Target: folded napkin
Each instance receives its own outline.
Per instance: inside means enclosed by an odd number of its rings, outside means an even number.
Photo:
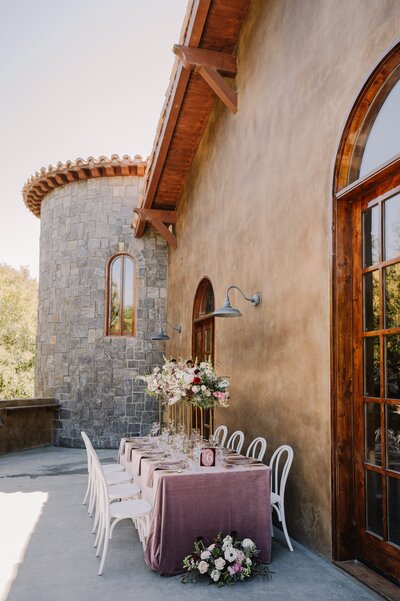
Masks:
[[[166,461],[162,462],[153,463],[149,468],[146,484],[147,487],[153,487],[154,470],[173,471],[186,468],[186,463],[183,461]]]

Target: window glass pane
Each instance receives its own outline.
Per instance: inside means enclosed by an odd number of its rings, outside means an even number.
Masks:
[[[382,512],[382,485],[381,476],[379,473],[368,470],[366,472],[366,530],[367,530],[381,537],[383,535]]]
[[[380,404],[376,403],[365,403],[365,461],[371,464],[377,465],[381,465],[382,461],[381,448],[380,408]]]
[[[364,339],[364,386],[365,396],[380,397],[380,348],[379,337],[373,336]]]
[[[387,429],[386,438],[387,460],[387,467],[400,473],[400,405],[386,405],[386,419]]]
[[[396,545],[400,546],[400,480],[390,477],[388,479],[388,540]]]
[[[384,221],[385,231],[384,258],[387,260],[400,256],[400,195],[396,195],[388,199],[384,204]]]
[[[364,330],[375,330],[379,329],[379,318],[380,314],[379,297],[379,271],[377,270],[363,275],[363,286],[364,308]]]
[[[214,296],[213,291],[211,287],[208,287],[206,291],[204,297],[204,305],[203,310],[202,312],[206,314],[212,313],[214,310]]]
[[[371,266],[379,261],[379,206],[375,206],[363,213],[363,263],[364,267]]]
[[[385,327],[388,328],[400,327],[400,263],[386,267],[384,271],[385,275]]]
[[[386,364],[386,387],[385,385],[386,393],[386,397],[389,398],[400,399],[400,335],[385,336],[386,350],[385,354]]]
[[[123,334],[132,335],[133,331],[133,298],[134,290],[133,292],[134,284],[134,265],[133,261],[130,257],[124,256],[124,278],[123,301]]]
[[[110,304],[110,312],[109,321],[111,334],[120,334],[120,300],[121,294],[120,285],[120,281],[122,262],[122,258],[118,257],[112,262],[110,277],[110,288],[109,292],[110,296],[109,302]]]
[[[373,170],[400,152],[400,121],[399,116],[400,94],[400,82],[398,82],[391,91],[380,109],[369,134],[361,162],[360,173],[360,177]]]

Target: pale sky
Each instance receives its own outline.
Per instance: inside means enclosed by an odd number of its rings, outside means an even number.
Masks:
[[[118,154],[141,155],[145,157],[150,153],[174,58],[172,47],[178,40],[188,0],[34,0],[0,0],[0,263],[6,263],[14,267],[28,266],[32,275],[38,278],[40,220],[31,214],[23,203],[21,189],[28,178],[43,166],[82,157]]]

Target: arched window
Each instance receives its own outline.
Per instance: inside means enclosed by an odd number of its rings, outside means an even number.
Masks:
[[[333,316],[333,424],[334,540],[334,558],[338,560],[356,558],[397,580],[400,572],[400,243],[400,44],[398,44],[376,68],[361,91],[351,112],[343,134],[336,163],[333,216],[334,281]]]
[[[203,361],[209,358],[213,361],[214,349],[214,318],[212,314],[214,310],[214,294],[211,282],[205,277],[200,283],[196,291],[193,309],[193,331],[192,353],[194,360],[197,356],[198,361]]]
[[[120,253],[110,258],[107,265],[106,292],[106,335],[115,336],[135,336],[136,332],[136,264],[134,259],[129,255],[125,253]]]
[[[196,291],[193,307],[192,346],[192,353],[193,359],[199,362],[211,360],[214,365],[214,325],[215,319],[212,314],[214,310],[214,294],[212,284],[208,278],[204,278],[200,283]],[[204,434],[207,439],[211,433],[211,421],[213,421],[213,410],[204,410]],[[200,420],[199,410],[196,418],[196,409],[194,412],[195,419]]]

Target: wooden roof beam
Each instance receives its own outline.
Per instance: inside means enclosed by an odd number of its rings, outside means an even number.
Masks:
[[[175,45],[173,50],[180,60],[184,68],[190,71],[194,70],[201,76],[230,111],[234,114],[237,112],[237,92],[229,86],[220,73],[233,78],[237,73],[237,66],[235,57],[230,54],[212,51],[180,45]]]
[[[233,55],[226,53],[202,49],[181,45],[174,45],[173,51],[181,61],[184,67],[189,70],[192,70],[197,67],[206,67],[217,70],[223,75],[233,77],[237,74],[237,66],[236,59]]]
[[[177,243],[176,238],[174,235],[165,224],[175,224],[177,220],[177,216],[176,211],[160,210],[142,208],[137,208],[133,209],[137,217],[136,222],[136,229],[138,223],[142,223],[142,227],[149,224],[160,233],[160,234],[172,248],[177,249]]]

